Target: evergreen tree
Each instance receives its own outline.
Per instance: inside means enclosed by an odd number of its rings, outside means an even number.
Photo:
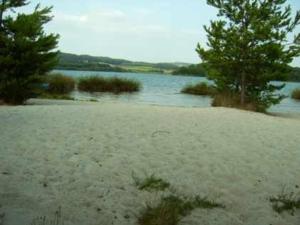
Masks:
[[[293,58],[300,55],[300,34],[296,35],[292,43],[288,43],[288,34],[292,33],[296,27],[300,22],[300,12],[299,10],[293,18],[291,7],[286,4],[286,0],[207,0],[208,4],[218,9],[218,14],[219,20],[211,22],[210,27],[204,26],[206,32],[208,37],[208,48],[206,49],[198,44],[197,51],[206,66],[209,78],[214,80],[220,92],[232,93],[240,95],[240,102],[241,106],[250,102],[256,104],[263,111],[273,104],[278,104],[284,97],[275,93],[284,86],[269,84],[273,80],[282,79],[290,73],[290,68],[288,65],[292,62]]]
[[[15,9],[28,4],[25,0],[1,0],[0,3],[0,98],[9,103],[17,104],[21,104],[32,95],[32,91],[35,83],[36,82],[35,77],[44,74],[52,69],[57,64],[57,51],[55,51],[58,41],[58,35],[51,34],[47,35],[44,31],[44,25],[49,22],[52,18],[50,15],[52,7],[41,8],[38,4],[33,13],[29,14],[19,13],[16,16]]]

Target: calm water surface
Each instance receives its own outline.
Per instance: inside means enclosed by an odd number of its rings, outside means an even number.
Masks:
[[[201,77],[175,76],[156,74],[130,73],[104,72],[78,71],[71,71],[59,70],[61,71],[56,71],[75,78],[94,75],[106,77],[119,77],[139,80],[143,86],[142,90],[138,93],[117,95],[100,93],[92,94],[74,91],[73,95],[76,99],[85,100],[93,98],[102,101],[116,101],[149,104],[171,106],[194,107],[210,107],[211,101],[211,97],[205,97],[182,94],[180,92],[183,87],[188,84],[195,84],[202,81],[210,82],[205,78]],[[269,111],[276,112],[300,112],[300,101],[296,101],[288,97],[281,102],[281,104],[272,107]],[[279,92],[289,97],[293,89],[300,88],[300,83],[286,82],[286,87]],[[282,82],[273,82],[279,84]]]

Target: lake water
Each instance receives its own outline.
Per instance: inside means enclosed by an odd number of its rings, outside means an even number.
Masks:
[[[95,94],[84,93],[75,91],[72,95],[77,99],[83,100],[94,99],[101,101],[113,101],[128,102],[159,105],[170,106],[193,107],[209,107],[211,103],[211,97],[206,97],[189,95],[180,93],[181,89],[188,84],[195,84],[202,81],[210,82],[206,78],[200,77],[180,76],[176,76],[157,74],[129,73],[105,72],[77,71],[71,71],[62,70],[58,71],[55,71],[75,78],[94,75],[106,77],[119,77],[139,80],[143,86],[142,90],[138,93],[117,95],[97,93]],[[279,105],[274,106],[268,110],[274,112],[300,112],[300,101],[296,101],[288,97],[282,101]],[[289,97],[293,89],[300,88],[300,83],[286,82],[286,87],[279,92]],[[273,82],[279,84],[282,82]]]

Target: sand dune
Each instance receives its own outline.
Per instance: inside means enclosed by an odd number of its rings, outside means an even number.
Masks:
[[[148,201],[154,201],[163,193],[149,193],[137,190],[133,181],[132,172],[140,176],[153,173],[170,182],[177,192],[190,196],[197,195],[207,196],[226,205],[226,209],[196,210],[190,215],[182,220],[180,224],[195,225],[221,224],[226,225],[300,225],[300,212],[292,216],[287,213],[280,215],[273,211],[268,198],[281,192],[283,188],[299,193],[300,179],[300,120],[296,118],[283,118],[225,108],[183,108],[136,105],[116,103],[90,103],[85,104],[40,105],[12,107],[0,106],[0,214],[5,213],[2,224],[7,225],[30,224],[33,218],[43,215],[51,215],[61,206],[66,225],[122,225],[136,224],[136,217]]]

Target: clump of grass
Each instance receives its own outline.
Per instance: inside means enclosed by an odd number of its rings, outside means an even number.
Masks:
[[[235,94],[225,93],[219,93],[215,95],[214,95],[212,103],[213,108],[214,107],[225,107],[234,108],[251,111],[258,112],[263,112],[265,111],[265,107],[257,103],[253,102],[249,102],[249,101],[242,105],[241,106],[240,100],[240,96]]]
[[[46,216],[42,216],[35,219],[34,219],[30,225],[64,225],[64,221],[63,219],[61,207],[59,207],[56,211],[54,215],[54,218],[47,218]]]
[[[47,92],[51,94],[63,95],[68,94],[74,90],[75,86],[75,82],[73,78],[59,74],[52,74],[47,77],[47,84],[48,82]]]
[[[48,92],[42,92],[44,93],[40,93],[38,96],[38,98],[45,99],[63,100],[73,100],[73,101],[76,99],[68,95],[52,94],[46,93]]]
[[[290,194],[281,193],[281,194],[275,197],[271,197],[270,200],[270,201],[272,204],[272,209],[278,213],[281,213],[285,211],[291,212],[289,213],[292,215],[294,215],[296,209],[300,209],[300,198],[299,196],[298,200],[292,191]]]
[[[297,89],[296,89],[293,91],[291,96],[293,99],[300,100],[300,88],[299,88]]]
[[[181,92],[186,94],[201,95],[206,96],[210,96],[214,95],[216,91],[214,86],[210,85],[206,84],[208,83],[202,82],[201,83],[194,85],[188,85],[183,88]]]
[[[181,219],[191,213],[194,209],[198,208],[207,209],[220,208],[224,208],[223,204],[216,203],[205,198],[200,198],[202,197],[197,196],[193,199],[188,199],[183,197],[179,197],[174,195],[169,195],[171,196],[163,197],[158,205],[154,207],[147,205],[147,206],[138,219],[138,225],[177,225]]]
[[[168,188],[170,187],[170,183],[167,182],[162,179],[157,177],[153,174],[151,176],[147,176],[147,177],[143,179],[136,177],[137,176],[132,175],[136,186],[137,186],[139,190],[154,191],[163,191]]]
[[[137,81],[124,78],[119,78],[115,77],[111,78],[108,78],[94,76],[88,77],[87,77],[79,79],[78,88],[80,91],[91,92],[110,92],[118,94],[118,93],[127,92],[136,92],[140,90],[141,86],[141,84]]]

